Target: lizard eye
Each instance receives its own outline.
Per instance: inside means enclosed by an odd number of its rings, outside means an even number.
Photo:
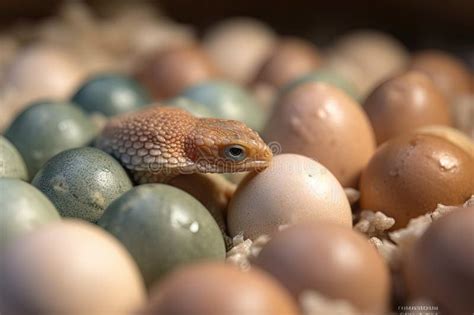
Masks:
[[[224,153],[226,157],[234,161],[241,161],[245,159],[246,157],[246,153],[245,148],[239,145],[230,145],[224,149]]]

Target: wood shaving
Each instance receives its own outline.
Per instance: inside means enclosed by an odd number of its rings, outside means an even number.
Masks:
[[[232,239],[233,246],[227,253],[227,262],[234,264],[238,266],[243,270],[248,270],[251,266],[251,260],[257,257],[263,247],[270,239],[270,237],[266,235],[259,236],[255,241],[248,239],[244,239],[243,235],[239,234]]]
[[[360,197],[360,192],[357,190],[353,188],[344,188],[344,191],[347,197],[350,204],[352,205],[359,201]]]
[[[343,300],[334,300],[326,297],[319,293],[315,291],[304,291],[301,295],[299,300],[303,315],[317,315],[321,314],[342,315],[352,315],[361,314],[356,309],[350,302]]]
[[[360,219],[358,223],[354,227],[354,229],[360,232],[365,234],[369,237],[383,237],[386,235],[386,231],[390,229],[395,223],[394,219],[385,215],[385,214],[379,211],[375,212],[368,210],[363,210],[360,215]]]

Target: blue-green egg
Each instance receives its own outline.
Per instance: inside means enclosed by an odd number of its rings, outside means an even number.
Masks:
[[[132,188],[132,183],[126,172],[116,160],[104,152],[94,148],[86,147],[64,151],[49,160],[33,179],[32,184],[44,193],[53,203],[63,217],[71,217],[83,219],[95,223],[102,215],[109,204],[121,195]]]
[[[60,220],[60,217],[55,207],[48,198],[33,186],[19,179],[7,178],[0,178],[0,251],[7,246],[10,242],[23,235],[41,226],[53,221]]]
[[[151,103],[152,99],[146,90],[134,79],[124,75],[116,74],[102,74],[91,78],[82,85],[72,98],[72,101],[89,113],[100,113],[106,116],[113,116],[119,114],[136,110]]]
[[[201,104],[189,99],[182,97],[176,97],[163,102],[163,105],[166,106],[178,108],[185,110],[189,112],[196,117],[212,117],[213,115],[211,110],[205,105]]]
[[[28,180],[28,176],[26,166],[22,157],[16,148],[4,137],[0,135],[0,178],[6,177],[7,178],[16,178],[24,180]]]
[[[212,113],[213,117],[227,119],[238,120],[243,122],[256,131],[260,131],[263,127],[266,120],[266,116],[262,108],[253,97],[252,95],[242,88],[232,83],[221,81],[207,81],[193,86],[185,90],[181,95],[182,96],[196,102],[207,106]]]
[[[33,104],[17,116],[4,135],[18,150],[22,156],[28,169],[29,177],[33,177],[46,161],[55,155],[67,149],[85,146],[91,143],[96,134],[97,130],[85,113],[79,108],[71,103],[51,101],[40,101]]]
[[[330,84],[342,90],[351,97],[356,100],[360,100],[360,96],[357,91],[355,87],[348,81],[339,75],[337,73],[325,70],[320,70],[307,74],[292,81],[282,88],[280,93],[283,94],[293,89],[297,86],[309,82],[321,82]]]
[[[205,207],[197,200],[186,192],[171,186],[162,184],[147,184],[138,186],[120,197],[110,205],[98,223],[122,242],[134,258],[140,269],[147,285],[151,285],[155,281],[178,266],[204,260],[216,260],[223,261],[225,257],[225,246],[221,232],[217,224]]]

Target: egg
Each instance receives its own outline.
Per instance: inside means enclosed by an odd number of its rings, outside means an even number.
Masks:
[[[143,65],[139,66],[136,75],[137,79],[149,90],[156,99],[164,99],[172,97],[176,95],[186,88],[197,83],[208,80],[217,76],[217,71],[209,58],[199,46],[193,46],[187,45],[185,46],[171,47],[167,49],[160,50],[143,63]]]
[[[83,78],[84,72],[79,62],[65,49],[58,46],[43,44],[35,44],[37,45],[28,46],[18,53],[8,68],[4,79],[7,84],[20,93],[27,93],[30,97],[29,101],[40,98],[65,98],[70,96]]]
[[[17,116],[4,135],[16,147],[23,157],[28,169],[29,177],[33,177],[39,169],[43,166],[45,162],[58,153],[71,148],[86,146],[93,140],[97,131],[88,116],[79,108],[71,103],[54,101],[40,101],[33,104]]]
[[[467,135],[456,129],[447,126],[437,125],[429,125],[431,126],[426,126],[419,128],[415,131],[417,133],[436,136],[440,137],[456,145],[460,148],[467,152],[470,156],[474,158],[474,140],[470,139]]]
[[[328,55],[334,55],[338,58],[352,62],[361,70],[360,75],[357,76],[357,80],[366,81],[362,94],[365,95],[371,90],[373,86],[388,77],[405,68],[407,64],[409,55],[407,49],[395,38],[388,34],[373,30],[356,30],[337,39]]]
[[[434,210],[439,203],[446,205],[454,205],[464,203],[474,192],[474,159],[465,151],[449,141],[436,136],[413,133],[395,138],[380,146],[361,175],[360,190],[360,208],[376,211],[380,211],[395,219],[394,229],[402,228],[406,226],[409,220]]]
[[[422,73],[414,71],[409,71],[392,77],[375,88],[365,101],[363,106],[370,120],[375,132],[376,138],[378,144],[385,142],[389,139],[410,131],[422,126],[436,124],[450,126],[452,122],[449,104],[443,95],[426,75]]]
[[[28,179],[27,169],[24,161],[22,157],[18,151],[4,136],[0,135],[0,178],[6,177],[9,178],[16,178],[24,180]]]
[[[200,202],[186,192],[172,186],[161,184],[144,184],[136,187],[115,200],[106,210],[98,224],[116,237],[128,250],[136,261],[145,280],[146,285],[149,286],[169,272],[179,266],[199,261],[223,261],[225,257],[225,246],[221,232],[216,222]]]
[[[403,272],[408,291],[408,296],[412,299],[428,299],[440,307],[440,311],[444,314],[471,314],[474,309],[474,300],[472,300],[474,272],[473,266],[474,262],[474,242],[472,242],[474,235],[474,207],[455,209],[450,213],[434,222],[416,242],[404,260]]]
[[[126,172],[116,160],[104,152],[95,148],[85,147],[63,151],[52,158],[41,168],[33,179],[32,184],[44,193],[54,203],[62,217],[73,217],[95,222],[101,217],[109,204],[124,193],[132,188],[132,183]]]
[[[207,106],[202,104],[183,97],[178,96],[171,99],[164,101],[163,104],[165,106],[175,107],[186,110],[195,116],[200,118],[205,117],[212,117],[213,113]]]
[[[255,84],[267,84],[275,88],[280,88],[292,80],[310,72],[320,66],[321,62],[321,57],[316,47],[309,42],[296,38],[291,37],[282,39],[277,43],[272,52],[265,60],[261,66],[254,80]]]
[[[145,313],[150,314],[189,314],[198,315],[221,314],[231,315],[252,314],[294,315],[299,314],[296,304],[287,291],[275,280],[265,273],[255,268],[245,272],[230,264],[220,263],[202,263],[184,267],[174,272],[154,287],[150,295],[150,301]]]
[[[66,220],[47,225],[17,240],[10,246],[2,257],[0,268],[0,311],[4,314],[75,314],[79,315],[120,314],[129,314],[135,311],[145,302],[145,290],[138,270],[132,259],[123,247],[111,236],[92,224],[81,221]]]
[[[206,51],[225,76],[236,83],[244,84],[249,83],[251,79],[255,76],[257,70],[260,65],[273,48],[276,39],[276,35],[273,30],[262,22],[258,20],[246,17],[236,17],[219,22],[211,27],[206,33],[203,40],[203,46]]]
[[[315,291],[331,299],[348,301],[363,313],[372,314],[386,314],[390,298],[390,281],[389,270],[383,259],[363,235],[350,229],[334,224],[318,222],[310,224],[296,225],[276,234],[263,248],[255,260],[255,264],[271,274],[277,279],[297,298],[306,291]]]
[[[149,104],[153,101],[146,90],[137,82],[128,76],[116,74],[100,74],[88,79],[72,97],[72,102],[76,104],[88,113],[100,113],[106,116],[111,116],[139,109],[139,108]]]
[[[416,53],[412,58],[410,68],[425,73],[432,79],[434,83],[450,102],[454,102],[457,97],[470,92],[471,88],[471,80],[469,71],[464,63],[459,59],[454,56],[442,51],[432,50],[427,50]]]
[[[33,186],[25,182],[18,179],[8,178],[0,178],[0,229],[1,233],[0,242],[0,253],[11,242],[19,237],[32,231],[50,222],[57,221],[60,217],[55,207],[48,198]]]
[[[205,105],[210,112],[212,112],[212,117],[219,118],[237,120],[244,122],[251,128],[258,131],[262,129],[266,119],[265,113],[251,94],[244,89],[237,85],[227,81],[217,80],[212,80],[199,83],[188,88],[183,91],[180,96]]]
[[[227,222],[230,235],[235,236],[241,233],[247,238],[255,239],[261,235],[272,234],[278,230],[280,226],[289,225],[310,221],[334,222],[348,228],[352,227],[352,216],[350,206],[343,189],[331,172],[319,163],[309,158],[294,154],[282,154],[274,157],[270,166],[261,172],[249,174],[239,185],[229,204]]]
[[[279,98],[273,113],[263,132],[263,137],[266,141],[278,143],[283,153],[295,153],[304,155],[316,160],[329,169],[344,187],[357,187],[358,180],[362,170],[368,162],[375,149],[375,139],[373,130],[367,117],[359,104],[341,90],[328,84],[319,82],[309,82],[297,86]]]
[[[291,81],[287,84],[281,89],[280,93],[284,94],[301,84],[309,82],[322,82],[330,84],[342,90],[351,97],[355,100],[359,100],[360,96],[357,91],[355,87],[352,83],[336,72],[323,69],[319,69],[321,70],[314,71],[299,77],[296,79]]]

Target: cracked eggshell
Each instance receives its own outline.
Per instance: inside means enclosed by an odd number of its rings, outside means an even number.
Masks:
[[[115,238],[94,225],[80,220],[65,220],[48,224],[22,237],[13,243],[2,256],[0,267],[0,307],[3,314],[36,314],[40,315],[57,314],[97,315],[110,314],[124,315],[133,313],[145,303],[146,296],[144,285],[137,267],[130,256]]]
[[[361,195],[360,204],[361,208],[381,212],[395,219],[394,229],[405,227],[411,219],[427,213],[436,208],[437,204],[452,205],[463,204],[474,192],[474,159],[466,152],[453,143],[439,137],[414,133],[394,138],[380,146],[361,175],[360,189]]]
[[[261,172],[249,174],[239,185],[229,205],[227,220],[230,235],[235,236],[243,232],[244,237],[254,239],[263,234],[272,234],[278,230],[280,226],[312,221],[335,222],[349,229],[352,225],[352,217],[350,205],[342,187],[332,173],[318,162],[304,156],[293,154],[282,154],[274,157],[269,167]]]
[[[359,104],[341,90],[329,84],[318,82],[308,82],[297,86],[279,98],[272,115],[263,133],[263,137],[267,142],[278,142],[283,153],[294,153],[304,155],[316,160],[329,169],[344,187],[352,187],[356,189],[360,174],[375,150],[375,138],[373,130],[365,113]]]

